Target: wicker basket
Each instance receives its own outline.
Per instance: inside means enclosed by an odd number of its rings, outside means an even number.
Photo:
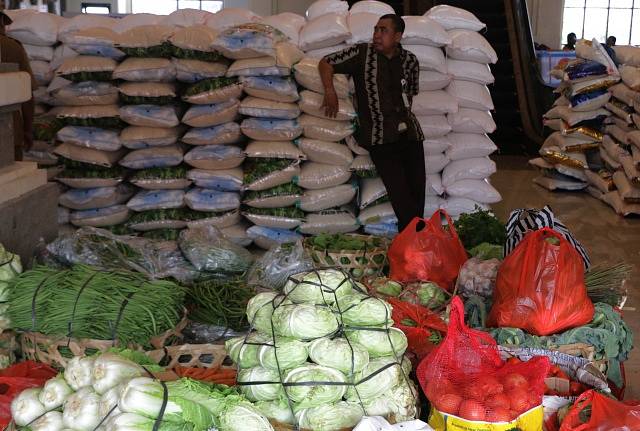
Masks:
[[[18,345],[17,336],[15,332],[11,331],[5,331],[0,334],[0,344],[3,346],[0,350],[0,356],[8,358],[9,363],[8,365],[12,364],[16,362],[16,353],[18,350]]]
[[[60,336],[47,335],[35,332],[25,332],[20,335],[20,345],[22,353],[25,358],[44,363],[56,368],[65,368],[69,360],[74,356],[90,355],[99,352],[103,352],[113,347],[126,347],[133,350],[144,351],[142,346],[131,344],[123,346],[116,340],[77,339]],[[181,333],[187,324],[187,320],[183,319],[175,328],[151,339],[149,344],[155,349],[161,349],[176,342],[181,337]]]
[[[152,360],[166,366],[169,370],[179,366],[189,368],[209,368],[213,369],[224,368],[236,369],[228,356],[224,345],[220,344],[183,344],[181,345],[169,346],[159,349],[147,352],[146,353]]]
[[[389,241],[383,238],[357,234],[346,234],[345,236],[366,241],[370,241],[374,238],[379,241],[379,245],[368,249],[360,250],[328,250],[312,245],[313,238],[307,238],[305,241],[305,248],[308,252],[313,260],[315,265],[319,267],[334,267],[338,266],[347,271],[354,278],[358,280],[366,276],[377,276],[382,275],[385,268],[388,264],[387,251],[389,245]]]

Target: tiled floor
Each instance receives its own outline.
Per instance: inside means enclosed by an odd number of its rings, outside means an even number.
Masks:
[[[610,207],[584,193],[549,192],[531,182],[537,173],[527,166],[527,159],[518,157],[496,157],[499,172],[492,177],[492,184],[502,193],[503,201],[493,207],[497,216],[504,220],[512,209],[525,207],[532,208],[539,208],[549,204],[556,214],[569,228],[587,249],[593,262],[616,262],[622,259],[635,265],[633,276],[628,286],[630,293],[624,312],[624,318],[636,335],[636,340],[640,343],[640,265],[640,218],[626,219],[615,214]],[[632,352],[630,360],[625,364],[627,379],[626,399],[640,399],[640,347]]]

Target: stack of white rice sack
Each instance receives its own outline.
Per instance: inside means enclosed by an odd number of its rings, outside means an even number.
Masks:
[[[349,29],[348,22],[349,7],[347,1],[331,0],[318,0],[310,5],[306,12],[306,17],[307,21],[300,31],[298,42],[299,48],[305,52],[305,56],[319,59],[327,55],[345,48],[349,46],[348,42],[351,36]]]
[[[445,209],[454,217],[473,211],[477,207],[484,208],[501,200],[501,196],[488,180],[489,176],[496,172],[496,164],[487,157],[497,149],[487,134],[494,132],[496,127],[490,112],[494,107],[488,87],[494,80],[488,65],[497,63],[497,54],[479,31],[486,26],[469,12],[455,7],[442,5],[431,8],[423,17],[406,17],[405,45],[417,55],[421,67],[420,94],[414,98],[414,110],[425,134],[425,163],[427,178],[425,214],[429,215],[439,208]]]

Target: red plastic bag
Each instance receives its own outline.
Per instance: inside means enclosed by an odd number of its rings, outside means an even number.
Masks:
[[[421,360],[437,346],[429,340],[435,330],[443,334],[448,330],[446,324],[439,315],[420,305],[408,303],[394,298],[385,298],[393,306],[392,317],[395,323],[394,326],[402,330],[408,338],[408,350],[417,356],[417,360]],[[416,326],[409,326],[402,323],[404,319],[409,319],[415,322]]]
[[[600,394],[593,390],[589,390],[581,395],[570,410],[563,422],[560,431],[609,431],[616,430],[625,431],[640,430],[640,405],[631,406]],[[591,417],[585,424],[581,419],[581,413],[590,407],[591,409]]]
[[[410,223],[393,241],[389,249],[388,254],[390,265],[390,278],[401,282],[430,281],[449,291],[453,290],[455,282],[462,266],[468,258],[465,250],[456,232],[452,220],[444,210],[438,210],[433,215],[430,220],[415,218]],[[442,215],[446,219],[448,226],[448,233],[442,226]]]
[[[584,268],[582,259],[573,246],[559,233],[549,228],[544,228],[527,234],[512,253],[505,259],[498,272],[494,294],[494,302],[487,321],[488,326],[520,328],[532,334],[544,336],[561,332],[571,328],[588,324],[593,318],[595,307],[588,296],[584,280]],[[556,238],[559,245],[548,242]]]
[[[19,393],[26,389],[43,386],[46,381],[57,375],[57,371],[50,366],[32,361],[26,361],[14,365],[6,369],[0,370],[0,428],[3,429],[11,422],[11,402]]]
[[[459,297],[455,297],[452,302],[448,330],[445,338],[417,367],[417,378],[423,390],[435,409],[444,414],[457,416],[467,420],[493,422],[509,422],[526,412],[541,405],[545,387],[544,380],[549,370],[550,364],[548,357],[535,357],[524,363],[507,363],[501,360],[496,343],[488,333],[468,328],[464,322],[464,306]]]

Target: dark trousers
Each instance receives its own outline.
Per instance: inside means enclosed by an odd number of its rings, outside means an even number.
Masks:
[[[392,205],[398,219],[398,227],[401,232],[414,217],[423,217],[425,201],[425,193],[426,181],[423,142],[401,140],[395,143],[374,146],[369,149],[371,157],[386,188]]]

